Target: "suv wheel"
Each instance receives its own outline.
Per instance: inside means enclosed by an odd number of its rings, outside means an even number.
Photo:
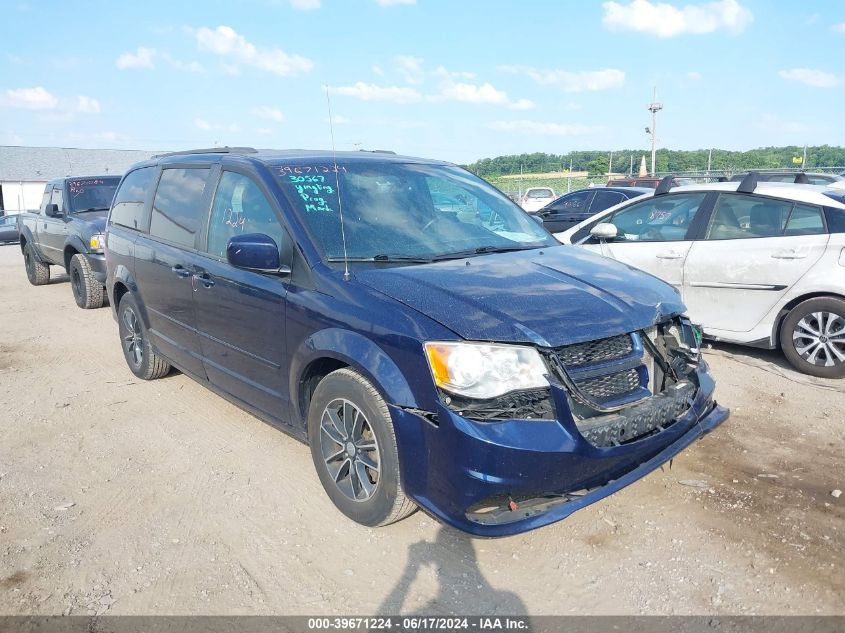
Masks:
[[[74,254],[70,260],[69,273],[74,299],[80,308],[87,309],[99,308],[103,306],[104,288],[97,280],[87,258],[80,254]]]
[[[400,483],[399,461],[394,431],[386,403],[375,388],[358,372],[346,368],[330,373],[315,388],[308,415],[308,434],[312,457],[320,480],[329,497],[340,511],[353,520],[366,526],[382,526],[405,518],[415,510],[415,505],[403,493]]]
[[[23,252],[25,267],[28,279],[31,284],[36,286],[48,284],[50,278],[50,273],[49,266],[39,261],[32,249],[31,244],[27,243],[24,248]]]
[[[821,297],[804,301],[791,310],[783,322],[780,333],[781,346],[788,361],[801,372],[820,377],[833,378],[845,376],[845,301],[831,297]]]
[[[120,301],[118,309],[118,322],[123,352],[130,369],[136,376],[145,380],[150,380],[162,377],[170,371],[171,366],[154,352],[151,347],[147,331],[140,316],[140,311],[134,298],[127,292]]]

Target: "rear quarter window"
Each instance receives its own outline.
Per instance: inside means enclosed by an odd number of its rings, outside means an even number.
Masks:
[[[136,230],[143,230],[144,224],[143,220],[145,201],[149,192],[154,185],[154,179],[157,171],[157,167],[145,167],[131,172],[126,176],[116,193],[113,201],[109,223]]]
[[[825,218],[827,223],[828,231],[831,233],[845,233],[845,209],[841,209],[828,206],[824,207]]]

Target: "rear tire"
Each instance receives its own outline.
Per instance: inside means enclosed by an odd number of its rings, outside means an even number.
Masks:
[[[95,309],[103,306],[104,288],[97,280],[89,261],[81,254],[74,254],[70,260],[69,273],[74,299],[79,307],[85,309]]]
[[[28,243],[23,247],[23,252],[25,267],[28,279],[31,284],[37,286],[44,285],[48,283],[50,279],[50,271],[49,266],[39,261],[30,243]]]
[[[826,378],[837,378],[845,376],[845,301],[832,297],[819,297],[804,301],[791,310],[781,325],[780,334],[781,347],[788,362],[800,372]]]
[[[308,437],[315,468],[326,493],[339,510],[354,521],[367,526],[383,526],[400,520],[411,514],[416,508],[415,504],[403,494],[401,485],[398,452],[392,423],[386,403],[372,384],[356,371],[344,367],[327,375],[316,387],[310,404],[308,418]]]
[[[141,318],[141,313],[137,303],[131,295],[127,293],[121,298],[118,309],[118,322],[121,344],[127,364],[135,376],[145,380],[151,380],[163,377],[170,371],[171,366],[153,351],[149,339],[148,333]]]

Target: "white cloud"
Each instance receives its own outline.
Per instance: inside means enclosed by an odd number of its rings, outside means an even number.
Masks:
[[[116,61],[116,64],[119,69],[138,68],[144,68],[153,69],[154,65],[153,60],[157,53],[156,49],[152,48],[138,47],[135,53],[125,53],[120,55]]]
[[[845,33],[845,22],[844,22],[833,25],[831,28],[835,31]]]
[[[445,82],[441,87],[439,94],[429,98],[433,101],[455,101],[464,103],[498,105],[517,110],[533,109],[534,105],[530,100],[524,99],[512,101],[505,91],[497,89],[489,83],[478,84]]]
[[[333,118],[333,124],[335,125],[339,125],[348,124],[352,121],[348,118],[340,115],[335,115]]]
[[[776,129],[779,133],[800,134],[805,134],[812,131],[811,127],[804,122],[784,119],[776,114],[768,113],[763,113],[754,122],[755,127],[770,132]]]
[[[401,5],[412,5],[416,4],[416,0],[376,0],[377,4],[382,7],[385,7]]]
[[[195,127],[204,130],[211,130],[212,128],[211,124],[207,121],[201,118],[195,118],[194,123]]]
[[[384,76],[384,71],[381,67],[377,65],[372,65],[371,69],[373,73],[379,76]]]
[[[336,94],[352,97],[367,101],[389,101],[397,103],[411,103],[421,101],[422,97],[420,93],[416,90],[411,88],[394,86],[379,86],[372,84],[368,84],[360,81],[351,86],[331,87],[330,91]]]
[[[314,63],[309,59],[295,54],[291,55],[278,48],[260,49],[251,43],[229,26],[221,25],[213,30],[203,26],[194,33],[200,50],[213,53],[225,58],[283,76],[291,76],[312,70]]]
[[[98,100],[87,96],[79,95],[77,98],[77,102],[76,111],[82,113],[99,113],[101,110]]]
[[[686,73],[686,78],[695,81],[697,81],[702,79],[702,75],[700,72],[696,71],[690,71]]]
[[[843,83],[843,78],[821,70],[802,68],[780,70],[778,74],[781,78],[799,82],[811,87],[820,88],[824,88],[835,87]]]
[[[6,90],[2,101],[5,106],[34,110],[48,110],[56,108],[58,104],[58,98],[40,86],[32,88],[23,88]]]
[[[663,2],[652,2],[648,0],[633,0],[625,4],[613,1],[603,3],[604,14],[602,21],[606,28],[616,31],[632,31],[651,34],[663,38],[673,37],[684,34],[703,34],[723,30],[733,33],[741,33],[753,19],[753,14],[736,0],[720,0],[695,4],[689,4],[679,7]]]
[[[290,0],[290,4],[292,8],[296,10],[307,11],[319,9],[321,6],[321,0]]]
[[[185,71],[201,74],[205,73],[206,71],[205,67],[197,61],[193,61],[187,62],[174,58],[169,53],[161,53],[161,58],[174,68]]]
[[[605,69],[589,71],[571,71],[560,69],[540,69],[524,66],[507,66],[500,66],[499,70],[513,74],[524,74],[540,84],[547,85],[557,85],[567,92],[571,93],[589,91],[598,91],[623,87],[626,77],[625,72],[617,69]]]
[[[424,59],[412,56],[403,55],[395,58],[396,64],[405,81],[411,84],[419,84],[423,82],[422,76],[424,72],[423,65]]]
[[[600,126],[588,126],[580,124],[564,124],[544,122],[540,122],[528,120],[517,120],[515,121],[496,121],[490,124],[491,128],[498,131],[541,135],[570,136],[596,134],[607,132],[607,128]]]
[[[276,109],[266,106],[258,106],[251,111],[253,115],[278,122],[284,122],[284,116],[281,110]]]
[[[218,124],[212,123],[204,119],[198,117],[194,119],[194,126],[199,129],[206,131],[219,131],[233,133],[240,132],[241,128],[236,123],[228,124]]]

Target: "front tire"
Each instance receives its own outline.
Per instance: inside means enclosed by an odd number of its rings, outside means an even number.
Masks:
[[[327,494],[338,509],[352,520],[367,526],[383,526],[403,519],[415,510],[415,504],[404,495],[401,487],[398,452],[392,423],[386,403],[372,384],[356,371],[344,368],[327,375],[316,387],[310,404],[308,418],[308,434],[312,457],[320,480]]]
[[[147,331],[141,318],[141,313],[136,301],[128,292],[120,301],[118,309],[118,322],[122,348],[127,364],[135,376],[145,380],[152,380],[165,376],[171,369],[170,365],[153,351]]]
[[[85,309],[93,309],[102,307],[104,299],[104,288],[97,280],[89,261],[82,254],[74,254],[70,260],[69,273],[74,299],[79,307]]]
[[[826,378],[837,378],[845,376],[845,301],[831,297],[818,297],[802,302],[790,311],[781,326],[780,341],[784,355],[791,365],[803,373]]]
[[[28,280],[33,285],[38,286],[47,284],[50,279],[50,271],[49,266],[39,261],[35,253],[31,244],[27,243],[23,250],[24,262]]]

